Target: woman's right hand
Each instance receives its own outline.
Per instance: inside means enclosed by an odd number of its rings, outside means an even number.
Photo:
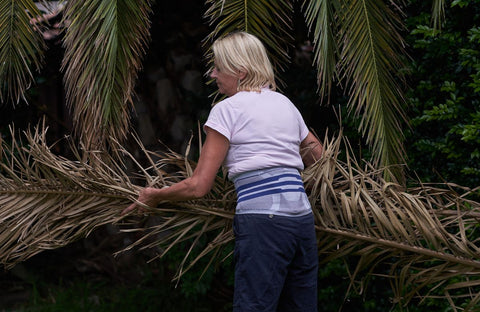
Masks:
[[[158,193],[159,189],[150,187],[146,187],[140,191],[139,195],[136,201],[122,211],[121,215],[127,214],[136,209],[141,213],[145,213],[147,207],[156,207],[160,201],[158,197]]]

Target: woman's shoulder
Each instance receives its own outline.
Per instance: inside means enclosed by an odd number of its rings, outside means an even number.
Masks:
[[[261,90],[257,91],[240,91],[238,92],[234,95],[229,98],[227,98],[233,101],[238,100],[240,101],[246,99],[256,98],[271,97],[282,98],[289,99],[284,95],[276,91],[266,88],[262,88]]]
[[[229,112],[232,113],[238,110],[239,104],[237,100],[232,96],[224,99],[214,104],[211,109],[211,113],[219,113],[224,114]]]
[[[217,102],[212,105],[212,109],[215,109],[224,108],[231,105],[232,101],[231,102],[232,97],[227,97]]]
[[[219,107],[216,109],[244,109],[247,104],[256,105],[255,103],[260,103],[271,102],[279,104],[283,102],[286,103],[292,104],[289,98],[281,93],[268,89],[263,89],[260,91],[242,91],[238,92],[230,97],[226,98],[214,105],[214,107]]]
[[[275,98],[279,99],[283,99],[287,101],[291,101],[290,100],[287,96],[280,92],[274,90],[268,89],[262,89],[262,94],[264,94],[266,96]]]

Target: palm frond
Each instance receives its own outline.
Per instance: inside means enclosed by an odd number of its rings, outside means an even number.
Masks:
[[[312,33],[314,50],[314,62],[317,66],[317,75],[320,94],[321,98],[330,95],[332,83],[336,77],[336,67],[338,59],[338,47],[335,38],[336,28],[336,24],[334,12],[336,11],[333,7],[339,4],[334,1],[311,1],[305,0],[303,4],[306,21],[310,33]]]
[[[480,301],[477,295],[480,284],[480,251],[479,238],[480,203],[467,198],[470,190],[452,184],[430,185],[421,184],[408,190],[383,178],[383,170],[374,169],[367,161],[362,167],[353,157],[347,141],[340,136],[324,140],[325,152],[318,162],[303,172],[303,179],[312,204],[319,241],[319,252],[324,262],[338,258],[349,259],[348,263],[357,263],[350,272],[352,280],[352,290],[362,291],[368,284],[369,278],[376,274],[390,280],[397,304],[406,304],[415,298],[444,297],[454,306],[466,305],[463,311],[474,311],[474,306]],[[109,157],[99,152],[82,152],[72,147],[76,160],[70,160],[54,155],[45,143],[45,128],[25,133],[25,143],[15,139],[10,143],[2,142],[2,166],[0,170],[0,225],[3,230],[0,234],[0,260],[7,268],[45,249],[57,248],[87,235],[98,226],[109,223],[119,224],[130,219],[119,217],[119,212],[136,199],[139,185],[168,186],[191,175],[196,162],[171,151],[157,153],[146,150],[137,139],[148,165],[142,165],[125,149],[118,145],[118,151],[137,168],[138,175],[127,175],[124,163],[105,161]],[[158,253],[152,260],[164,255],[180,244],[187,251],[177,273],[177,280],[205,257],[209,257],[208,265],[228,257],[228,243],[233,240],[232,221],[236,199],[233,184],[219,174],[211,193],[201,199],[182,202],[163,202],[156,208],[148,209],[158,222],[152,226],[136,228],[131,223],[124,232],[142,232],[141,238],[126,248],[152,249]],[[339,153],[344,154],[345,161],[339,160]]]
[[[227,244],[233,240],[232,222],[236,200],[236,195],[233,184],[226,179],[226,174],[216,176],[216,180],[210,193],[200,199],[183,202],[163,202],[156,208],[152,208],[149,212],[160,218],[161,222],[148,228],[134,228],[124,231],[133,232],[140,232],[144,234],[142,238],[133,243],[119,253],[135,248],[142,250],[151,249],[157,250],[158,255],[151,259],[161,258],[177,245],[186,244],[188,249],[181,264],[178,269],[175,279],[180,280],[181,276],[190,270],[203,257],[210,256],[209,264],[219,261],[218,257]],[[191,142],[187,148],[187,154],[184,156],[170,150],[165,153],[159,154],[145,149],[139,140],[137,142],[151,164],[148,168],[143,168],[138,164],[140,175],[147,185],[160,187],[169,186],[191,176],[196,163],[188,158],[188,152]],[[123,154],[133,159],[132,155],[125,150],[121,150]],[[207,241],[205,246],[198,244],[200,240]],[[199,138],[199,149],[201,149],[201,138]],[[152,159],[158,159],[155,163]],[[164,171],[163,168],[171,168]],[[208,270],[208,266],[203,269]]]
[[[404,45],[402,38],[398,32],[401,22],[398,16],[382,1],[351,0],[344,2],[337,12],[340,32],[338,41],[341,51],[339,67],[341,74],[346,78],[349,88],[349,106],[356,116],[361,116],[359,128],[362,134],[372,146],[374,155],[373,163],[383,167],[404,163],[405,150],[403,145],[402,122],[406,120],[403,108],[404,101],[401,82],[402,56],[406,53],[401,49]],[[399,171],[392,170],[397,178],[401,178]]]
[[[210,42],[223,35],[235,31],[246,31],[258,37],[266,46],[273,64],[276,70],[282,70],[289,60],[288,48],[293,40],[290,31],[292,26],[291,19],[293,8],[291,1],[287,0],[272,1],[264,0],[206,0],[208,8],[204,16],[209,20],[210,25],[215,25],[214,30],[207,36],[206,41]]]
[[[398,31],[402,25],[399,16],[400,8],[391,9],[382,1],[364,1],[360,0],[344,1],[327,0],[323,1],[304,0],[304,12],[314,43],[314,61],[317,66],[317,74],[320,94],[322,98],[330,93],[333,80],[345,80],[349,97],[349,108],[360,121],[359,130],[373,148],[373,163],[383,167],[393,166],[390,170],[385,171],[392,179],[403,180],[401,167],[395,166],[405,162],[404,155],[402,123],[406,120],[403,108],[404,102],[401,82],[403,81],[401,72],[403,65],[402,59],[405,54],[403,49],[404,43]]]
[[[66,89],[67,103],[73,112],[73,119],[77,133],[87,149],[104,147],[111,137],[122,140],[126,137],[128,129],[129,111],[132,107],[132,100],[134,85],[149,34],[149,25],[150,1],[146,0],[138,1],[128,0],[122,1],[89,0],[85,1],[69,1],[66,6],[64,18],[69,24],[64,40],[65,54],[62,67],[65,72],[64,80]]]
[[[0,1],[0,81],[1,85],[0,94],[0,102],[4,103],[10,100],[13,104],[17,104],[22,100],[26,101],[25,92],[33,82],[32,69],[39,70],[42,62],[45,45],[40,32],[36,31],[31,22],[32,19],[40,16],[40,13],[32,0],[11,0],[9,1]]]
[[[311,199],[317,222],[317,229],[320,236],[319,252],[325,255],[324,262],[337,258],[348,258],[357,263],[351,274],[353,288],[356,281],[360,281],[360,289],[365,289],[369,279],[372,275],[378,274],[390,280],[395,296],[396,303],[406,305],[414,298],[419,297],[424,299],[442,294],[453,304],[458,290],[465,298],[457,298],[460,302],[465,299],[471,309],[480,301],[476,296],[480,279],[480,247],[478,243],[478,222],[480,218],[480,203],[466,199],[467,194],[473,191],[449,184],[435,185],[422,185],[406,190],[399,185],[384,180],[382,170],[376,170],[368,162],[363,169],[349,151],[348,142],[343,143],[346,162],[342,162],[337,159],[341,137],[335,142],[326,142],[326,153],[319,163],[303,172],[306,188],[312,190]],[[458,194],[455,190],[466,192],[462,195]],[[388,268],[388,274],[383,272]]]
[[[1,246],[0,244],[1,263],[8,268],[44,250],[58,248],[87,235],[98,226],[111,223],[118,218],[121,207],[125,207],[135,197],[135,187],[129,181],[128,177],[122,174],[123,170],[109,166],[102,162],[105,156],[91,154],[88,160],[78,154],[78,160],[73,161],[54,155],[46,144],[46,130],[38,128],[35,132],[25,132],[24,141],[15,139],[10,142],[2,142],[0,170],[0,222],[2,230],[0,234]]]

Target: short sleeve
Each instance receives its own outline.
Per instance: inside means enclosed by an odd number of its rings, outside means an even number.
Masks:
[[[306,138],[310,131],[309,130],[301,114],[298,110],[299,109],[295,108],[297,114],[297,118],[299,126],[300,134],[300,141],[302,141]]]
[[[224,100],[215,105],[211,110],[208,118],[203,128],[205,132],[205,127],[208,127],[218,132],[224,136],[230,141],[231,141],[233,125],[234,118],[233,117],[233,112],[228,102]]]

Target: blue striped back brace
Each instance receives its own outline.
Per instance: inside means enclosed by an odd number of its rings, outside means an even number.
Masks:
[[[286,216],[300,216],[305,215],[311,212],[311,207],[304,189],[303,183],[297,168],[279,167],[263,169],[243,173],[233,178],[237,194],[237,201],[236,214],[243,214],[252,213],[271,214]]]

